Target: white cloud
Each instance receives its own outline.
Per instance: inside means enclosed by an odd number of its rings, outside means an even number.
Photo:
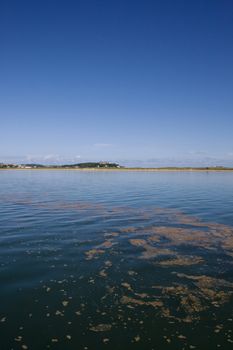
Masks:
[[[37,163],[54,164],[73,163],[78,162],[76,161],[82,157],[80,155],[68,156],[61,155],[57,154],[29,154],[24,157],[23,156],[20,162],[23,163]]]

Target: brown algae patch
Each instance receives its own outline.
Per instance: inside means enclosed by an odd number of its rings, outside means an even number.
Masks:
[[[179,223],[181,227],[173,226],[168,223],[168,227],[164,225],[152,226],[141,229],[136,229],[127,231],[134,236],[128,239],[129,243],[142,251],[138,258],[151,259],[155,258],[152,262],[154,266],[169,267],[183,267],[195,265],[202,266],[204,263],[207,267],[208,261],[202,256],[183,254],[181,249],[185,246],[189,246],[200,249],[201,247],[203,254],[206,250],[208,258],[208,252],[218,253],[219,249],[223,249],[226,255],[233,256],[233,228],[225,225],[205,222],[193,217],[172,211],[164,214],[172,217],[174,223]],[[176,273],[177,277],[186,280],[183,284],[172,281],[170,286],[161,286],[153,287],[161,291],[161,296],[155,300],[156,295],[149,295],[145,293],[137,293],[133,291],[131,285],[128,291],[133,292],[133,296],[123,296],[120,300],[121,303],[131,306],[150,306],[159,307],[160,316],[188,323],[188,322],[199,321],[203,312],[213,307],[219,308],[220,306],[229,302],[233,293],[233,283],[227,281],[220,278],[214,278],[207,275],[188,275]]]
[[[191,246],[195,248],[200,248],[209,251],[217,252],[219,248],[224,249],[225,253],[231,258],[233,257],[233,228],[223,224],[203,222],[197,218],[172,209],[157,208],[153,211],[149,209],[148,214],[150,216],[155,215],[155,219],[159,222],[162,218],[167,221],[167,225],[154,225],[146,227],[132,226],[119,229],[120,233],[116,232],[105,233],[104,237],[109,238],[102,243],[97,245],[89,251],[85,253],[88,261],[98,257],[106,249],[112,248],[115,244],[119,244],[118,236],[121,234],[128,239],[130,244],[143,249],[140,257],[146,259],[154,258],[165,255],[170,255],[166,262],[160,262],[161,266],[178,265],[182,266],[182,258],[184,266],[203,263],[202,257],[195,257],[190,258],[186,256],[182,257],[180,253],[176,251],[184,246]],[[135,215],[140,215],[140,212],[135,211]]]
[[[104,241],[101,245],[100,243],[99,248],[111,248],[114,244],[111,240],[108,240]]]
[[[137,227],[125,227],[127,228],[123,228],[119,231],[122,233],[133,233],[139,230],[139,228]]]
[[[138,247],[142,247],[144,251],[140,257],[150,258],[162,255],[177,255],[177,248],[185,246],[191,246],[195,248],[200,248],[209,251],[217,252],[222,248],[227,256],[233,257],[233,228],[225,225],[209,223],[200,223],[199,221],[189,219],[185,220],[186,225],[189,224],[193,226],[197,221],[198,223],[198,227],[191,227],[157,226],[153,226],[143,229],[136,233],[145,236],[142,238],[133,238],[129,239],[130,244]],[[201,257],[195,257],[194,264],[203,262]],[[189,265],[187,257],[184,257],[184,264]],[[174,261],[175,266],[179,264],[178,260]],[[200,226],[204,226],[201,231]]]
[[[91,326],[89,329],[94,332],[106,332],[111,330],[112,329],[112,325],[110,324],[99,324],[95,326]]]
[[[161,237],[164,241],[165,238],[168,242],[163,244],[166,246],[167,245],[177,246],[182,245],[194,245],[200,247],[209,248],[213,247],[212,234],[211,232],[194,229],[180,227],[160,226],[156,226],[151,229],[151,237],[148,239],[151,241],[157,241],[157,236]]]
[[[122,286],[127,289],[127,290],[132,291],[132,288],[130,284],[126,282],[122,282],[124,283],[121,283],[121,287]]]
[[[86,260],[89,260],[96,259],[101,255],[105,253],[105,250],[110,248],[114,245],[118,243],[111,240],[107,240],[102,243],[97,245],[97,246],[90,250],[85,252],[86,258]]]
[[[121,303],[124,304],[131,304],[143,306],[151,306],[155,308],[164,306],[163,305],[163,302],[158,300],[149,301],[141,300],[143,299],[138,299],[131,297],[127,296],[123,296],[120,300]]]
[[[227,303],[230,299],[233,294],[233,283],[227,281],[223,279],[219,279],[204,275],[195,276],[178,273],[176,277],[188,279],[192,281],[194,285],[198,288],[198,294],[207,301],[211,302],[214,306],[218,307],[219,305]]]
[[[160,262],[155,262],[155,265],[158,265],[166,267],[173,266],[186,266],[200,264],[204,262],[204,259],[200,257],[194,256],[177,256],[177,257],[165,260],[159,261]]]
[[[105,253],[105,251],[100,249],[96,249],[94,248],[90,250],[86,252],[85,251],[86,256],[86,260],[90,260],[96,258],[100,255]]]
[[[175,310],[174,307],[167,307],[169,312],[167,317],[171,317],[179,321],[188,322],[192,322],[195,320],[200,320],[202,311],[208,310],[213,306],[217,308],[230,301],[230,299],[233,294],[233,284],[225,280],[213,278],[205,275],[195,276],[178,273],[176,277],[188,280],[194,283],[190,285],[174,283],[173,285],[164,287],[165,286],[153,286],[154,289],[161,290],[162,294],[162,299],[165,304],[169,304],[169,300],[176,300],[176,304],[178,301],[178,306]]]
[[[104,264],[106,267],[107,268],[112,267],[112,262],[109,260],[108,260],[104,262]]]
[[[160,255],[169,255],[174,254],[171,250],[167,248],[163,248],[155,247],[149,244],[146,240],[142,239],[130,239],[129,241],[131,245],[138,247],[142,247],[144,250],[141,255],[142,258],[147,259],[148,259],[159,256]]]
[[[208,259],[208,253],[215,254],[224,252],[229,258],[233,257],[233,228],[222,224],[203,222],[198,219],[173,210],[157,209],[156,213],[158,225],[138,226],[132,226],[120,229],[119,232],[104,233],[105,240],[85,253],[87,260],[96,259],[110,249],[111,254],[114,258],[118,257],[122,243],[128,242],[131,248],[129,257],[133,260],[138,258],[146,260],[144,264],[148,264],[152,270],[158,268],[159,273],[162,273],[160,267],[163,268],[167,285],[147,285],[146,293],[140,289],[143,278],[141,274],[130,267],[126,270],[129,280],[121,279],[121,283],[111,286],[107,286],[106,294],[100,301],[113,299],[115,303],[123,314],[124,306],[130,309],[137,308],[137,312],[145,313],[144,307],[156,308],[156,317],[167,318],[171,323],[178,322],[190,323],[201,320],[203,312],[214,310],[229,302],[233,292],[233,283],[220,278],[214,278],[210,276],[198,274],[203,267],[208,271],[212,271]],[[109,280],[108,269],[119,271],[119,266],[127,258],[123,257],[115,264],[114,260],[103,259],[98,275]],[[166,269],[172,267],[178,271],[186,272],[185,268],[194,270],[197,275],[180,273]],[[95,326],[91,326],[90,330],[96,332],[106,331],[104,324]],[[117,243],[117,250],[113,249]],[[138,285],[139,289],[132,286]]]
[[[99,276],[105,278],[108,276],[105,269],[104,269],[99,272]]]
[[[147,245],[147,241],[143,239],[131,239],[129,240],[131,244],[138,247],[143,247],[144,249],[145,245]]]

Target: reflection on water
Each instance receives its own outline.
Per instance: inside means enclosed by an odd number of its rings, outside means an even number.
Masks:
[[[231,198],[228,193],[232,188],[233,181],[228,178],[224,197],[222,188],[218,195],[221,200],[220,213],[225,203],[225,215],[216,216],[216,187],[212,188],[213,184],[222,184],[221,177],[210,181],[209,190],[196,192],[195,184],[199,181],[200,174],[194,175],[191,182],[188,174],[182,174],[183,184],[175,173],[161,179],[159,174],[144,174],[137,175],[117,174],[94,174],[93,182],[87,177],[88,185],[85,181],[86,174],[51,173],[30,175],[8,171],[9,177],[0,173],[0,207],[1,239],[0,243],[1,261],[0,269],[1,285],[0,329],[1,335],[1,349],[180,349],[231,349],[233,341],[233,275],[232,271],[233,255],[233,230]],[[166,190],[168,185],[172,188],[185,186],[185,190],[173,194]],[[110,195],[101,193],[117,182],[118,186]],[[197,215],[198,201],[208,204],[202,208],[203,215]],[[165,189],[156,187],[156,179],[160,186],[166,183]],[[53,180],[60,180],[60,185]]]

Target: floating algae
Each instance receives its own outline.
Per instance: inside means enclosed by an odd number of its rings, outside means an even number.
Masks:
[[[172,266],[186,266],[200,264],[204,262],[204,259],[200,257],[194,256],[177,256],[175,257],[170,259],[164,260],[162,260],[154,264],[158,264],[158,265],[167,267]]]
[[[64,349],[82,340],[81,349],[92,349],[92,340],[109,349],[114,346],[113,341],[120,335],[126,334],[129,328],[131,346],[139,346],[148,340],[148,349],[152,349],[157,339],[164,340],[163,346],[171,346],[176,341],[180,342],[177,348],[186,349],[198,348],[188,337],[201,327],[207,318],[211,335],[224,337],[231,347],[233,340],[231,330],[232,323],[231,302],[233,294],[233,284],[230,279],[225,263],[232,267],[233,247],[233,227],[220,224],[208,223],[174,210],[159,209],[139,210],[130,208],[132,222],[113,220],[114,225],[97,232],[93,240],[85,238],[85,245],[76,245],[70,262],[67,265],[63,254],[59,249],[49,250],[49,254],[53,254],[57,265],[53,272],[60,276],[41,283],[41,292],[35,298],[45,311],[43,316],[50,333],[48,347],[61,345]],[[104,219],[110,215],[110,209],[95,207],[69,205],[63,207],[69,210],[92,210],[101,214]],[[20,345],[24,343],[28,344],[28,339],[19,333],[17,328],[12,339]],[[126,215],[126,211],[123,207],[112,211],[112,215]],[[9,316],[4,312],[1,319],[2,325],[8,324]],[[52,329],[53,322],[62,330],[61,335]],[[221,309],[227,314],[227,319],[220,322]],[[158,333],[149,330],[153,329],[159,329]],[[41,259],[41,250],[38,254],[38,259]],[[37,312],[33,313],[33,321]]]
[[[107,274],[105,269],[104,269],[99,272],[99,276],[104,277],[104,278],[107,277]]]
[[[104,252],[106,251],[99,249],[92,249],[86,252],[85,253],[87,257],[85,258],[88,260],[90,260],[98,257],[98,255],[106,253]]]
[[[129,226],[120,229],[112,235],[105,232],[103,237],[111,237],[110,240],[105,240],[92,249],[93,253],[85,253],[95,257],[95,250],[101,248],[105,251],[110,248],[112,258],[121,252],[121,244],[129,243],[131,247],[130,261],[137,259],[144,259],[150,269],[167,268],[169,272],[166,281],[166,285],[147,285],[147,291],[143,291],[141,283],[142,276],[136,270],[128,270],[127,273],[133,284],[126,280],[122,280],[120,284],[107,287],[107,293],[101,300],[106,300],[112,295],[116,304],[120,304],[129,308],[136,308],[143,313],[144,307],[156,309],[156,315],[171,320],[187,323],[195,321],[200,321],[202,313],[214,307],[219,307],[229,302],[233,293],[233,284],[223,279],[214,278],[207,275],[190,275],[181,273],[182,269],[197,266],[197,272],[202,270],[202,266],[212,268],[208,264],[208,253],[218,254],[219,250],[224,251],[226,256],[230,257],[233,251],[233,228],[222,224],[203,222],[197,218],[189,216],[177,211],[158,208],[148,213],[147,217],[156,215],[159,225]],[[103,267],[99,274],[108,280],[109,276],[106,272],[106,268],[111,267],[113,274],[117,271],[114,263],[108,259],[103,262]],[[161,216],[163,221],[167,221],[167,225],[161,225]],[[127,295],[122,293],[122,287],[127,291]],[[171,268],[177,268],[179,272],[171,271]],[[124,258],[119,261],[124,264]],[[115,244],[118,243],[117,252]]]
[[[162,301],[155,300],[153,301],[147,301],[140,299],[136,299],[131,297],[125,296],[123,296],[120,301],[121,301],[122,304],[131,304],[145,306],[143,305],[150,306],[155,307],[155,308],[164,306]]]
[[[142,239],[130,239],[129,242],[133,245],[137,247],[142,247],[144,250],[142,254],[141,255],[142,258],[148,259],[162,255],[168,255],[172,254],[172,251],[169,249],[165,248],[161,248],[155,247],[149,244],[146,240]]]
[[[94,332],[106,332],[110,331],[112,327],[111,324],[99,324],[95,326],[91,326],[89,329]]]

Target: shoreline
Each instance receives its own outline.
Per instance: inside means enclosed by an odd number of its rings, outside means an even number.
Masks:
[[[39,167],[35,168],[0,168],[0,170],[6,171],[11,170],[26,171],[30,171],[42,170],[44,171],[49,170],[60,171],[60,170],[67,171],[71,171],[88,172],[233,172],[233,168],[200,168],[146,168],[71,168],[64,168],[60,167],[56,168],[52,167]]]

